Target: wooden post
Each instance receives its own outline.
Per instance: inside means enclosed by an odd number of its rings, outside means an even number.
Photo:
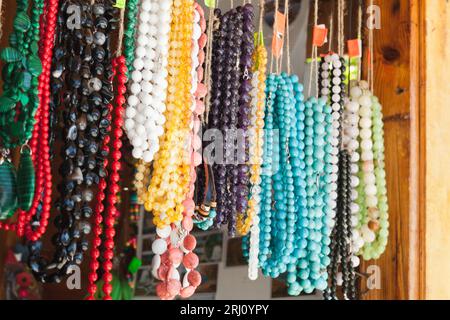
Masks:
[[[423,153],[426,157],[425,178],[425,193],[423,197],[426,208],[426,299],[450,299],[450,285],[448,280],[450,271],[450,156],[449,148],[450,142],[450,118],[448,114],[448,104],[450,100],[450,83],[447,78],[450,73],[450,35],[448,31],[450,22],[450,3],[446,1],[423,1],[426,14],[426,36],[422,45],[426,50],[426,62],[421,67],[426,81],[422,87],[426,108],[422,113],[423,117],[422,127],[427,134],[421,138],[424,145]]]

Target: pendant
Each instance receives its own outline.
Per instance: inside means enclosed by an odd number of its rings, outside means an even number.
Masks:
[[[8,160],[0,159],[0,221],[9,218],[15,211],[17,207],[17,200],[16,177],[16,172],[14,167]]]
[[[18,205],[22,210],[27,211],[31,208],[32,203],[34,195],[35,187],[35,171],[32,160],[31,156],[31,152],[29,148],[24,148],[21,153],[21,157],[17,173],[17,187],[18,201]]]

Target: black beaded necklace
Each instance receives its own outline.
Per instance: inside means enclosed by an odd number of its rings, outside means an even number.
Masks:
[[[60,194],[56,207],[60,214],[56,217],[54,223],[58,230],[52,239],[55,250],[53,257],[50,261],[41,256],[42,242],[30,243],[30,267],[41,282],[59,282],[69,272],[69,267],[82,262],[84,253],[88,248],[88,242],[85,237],[92,231],[89,220],[93,212],[91,203],[94,198],[94,191],[100,179],[107,174],[103,167],[109,153],[107,149],[101,149],[102,141],[109,138],[111,116],[107,107],[113,97],[112,78],[113,74],[110,49],[111,33],[114,29],[118,12],[111,0],[105,0],[93,5],[86,4],[81,1],[66,0],[62,2],[58,22],[58,32],[52,69],[51,92],[54,106],[63,106],[60,117],[64,142],[61,152],[63,160],[60,170],[62,181],[58,187]]]
[[[319,82],[321,89],[322,96],[328,96],[334,112],[339,118],[339,127],[338,144],[339,152],[338,169],[337,192],[337,202],[335,224],[332,230],[330,248],[330,264],[328,268],[328,272],[330,280],[329,287],[324,293],[325,299],[338,299],[337,286],[342,284],[344,299],[356,299],[356,294],[355,273],[352,265],[351,256],[351,242],[352,236],[350,200],[351,196],[350,177],[350,157],[347,151],[342,150],[342,124],[345,94],[345,72],[346,68],[344,58],[339,58],[339,61],[331,61],[329,69],[325,69],[326,63],[322,63],[319,75]],[[324,75],[329,72],[329,77],[325,79]],[[341,274],[343,279],[339,279]]]

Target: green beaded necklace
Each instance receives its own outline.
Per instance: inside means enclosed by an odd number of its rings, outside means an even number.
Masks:
[[[126,60],[127,72],[127,78],[129,78],[129,74],[134,70],[133,63],[135,56],[134,54],[135,50],[135,44],[136,24],[136,20],[138,9],[138,4],[139,0],[128,0],[126,4],[126,29],[124,33],[124,55]]]
[[[12,216],[18,207],[25,211],[30,209],[35,187],[35,173],[29,148],[24,148],[31,137],[35,121],[35,114],[39,104],[38,91],[38,78],[42,71],[42,65],[38,54],[39,28],[39,22],[44,6],[43,0],[34,0],[31,7],[29,16],[28,12],[30,5],[28,0],[18,0],[17,5],[17,10],[13,25],[13,31],[10,36],[9,41],[10,46],[0,51],[0,57],[5,63],[2,71],[3,87],[3,93],[0,98],[0,220],[6,219]],[[18,172],[8,159],[10,150],[22,145],[20,162]]]
[[[17,2],[17,11],[13,26],[13,31],[9,39],[9,47],[3,49],[0,54],[0,58],[6,62],[2,71],[2,77],[4,82],[3,93],[0,97],[0,142],[2,147],[6,149],[11,149],[25,144],[31,137],[34,124],[34,117],[38,104],[38,77],[43,69],[38,54],[39,26],[39,20],[43,10],[43,0],[34,0],[31,9],[31,16],[27,13],[29,5],[28,0],[21,0]]]

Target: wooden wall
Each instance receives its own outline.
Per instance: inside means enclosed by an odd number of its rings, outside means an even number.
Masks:
[[[426,39],[425,43],[427,62],[423,67],[426,74],[426,111],[425,115],[426,143],[426,210],[427,214],[426,219],[426,299],[450,299],[450,287],[449,283],[450,265],[450,165],[450,118],[448,114],[450,97],[450,82],[448,78],[450,71],[450,35],[449,31],[450,19],[450,1],[426,1]]]
[[[449,119],[444,92],[450,92],[447,77],[449,44],[448,27],[450,18],[448,1],[402,0],[373,0],[381,9],[381,29],[375,31],[375,93],[380,99],[384,107],[386,148],[386,164],[391,222],[389,244],[386,252],[380,260],[367,262],[361,267],[363,272],[368,265],[375,264],[381,267],[381,289],[368,292],[362,299],[397,299],[450,297],[448,281],[440,278],[450,272],[449,227],[450,193],[447,186],[450,178],[448,152],[446,148],[450,143],[450,125],[438,125],[444,118]],[[14,239],[0,232],[0,243],[2,249],[11,244]],[[424,38],[425,32],[424,19],[425,9],[430,13],[427,22],[428,37],[426,44]],[[10,12],[14,12],[12,0],[2,0]],[[334,0],[321,0],[322,12]],[[4,24],[5,34],[10,26],[10,13]],[[0,250],[0,266],[5,254],[5,250]],[[45,295],[55,299],[58,291]],[[426,74],[432,75],[425,89]],[[425,178],[427,183],[426,192],[427,208],[425,208]],[[425,74],[425,56],[429,57]],[[430,107],[425,113],[425,100]],[[0,267],[0,287],[3,279]],[[3,35],[1,46],[5,45],[5,39]],[[429,212],[425,219],[425,209]],[[425,258],[425,248],[429,252]],[[425,171],[425,159],[428,163]],[[429,156],[426,160],[425,150]]]
[[[418,0],[375,0],[374,4],[381,8],[381,30],[374,30],[374,71],[375,83],[374,90],[383,105],[385,128],[386,168],[390,221],[390,233],[388,246],[384,255],[377,261],[371,261],[364,263],[362,271],[370,265],[378,265],[381,269],[381,289],[369,291],[363,298],[368,299],[412,299],[421,297],[420,278],[421,261],[419,251],[424,242],[420,238],[420,212],[418,206],[418,168],[419,164],[416,159],[418,150],[418,126],[417,122],[418,102],[418,82],[416,70],[419,58],[418,45]]]

